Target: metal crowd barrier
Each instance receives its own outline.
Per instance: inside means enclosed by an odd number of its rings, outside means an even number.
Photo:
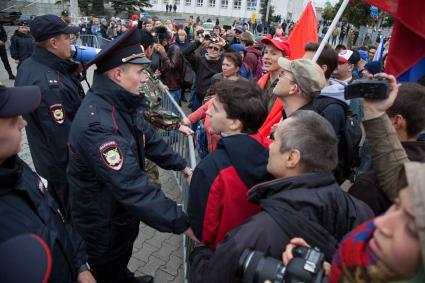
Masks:
[[[188,162],[190,167],[194,169],[196,165],[196,159],[194,145],[193,136],[186,136],[178,131],[176,130],[171,131],[159,130],[159,134],[164,140],[168,141],[172,148],[184,158]],[[188,282],[189,270],[189,256],[194,247],[194,243],[189,238],[184,235],[183,238],[183,261],[185,282]],[[182,173],[173,171],[178,186],[182,194],[183,204],[183,209],[186,213],[189,195],[189,186]],[[162,106],[164,110],[169,110],[178,115],[182,118],[187,116],[185,114],[168,91],[163,97],[162,102]]]
[[[83,46],[92,47],[100,49],[107,43],[111,41],[110,39],[106,39],[100,36],[90,35],[85,35],[87,34],[82,35],[80,34],[78,39],[77,40],[77,45]]]

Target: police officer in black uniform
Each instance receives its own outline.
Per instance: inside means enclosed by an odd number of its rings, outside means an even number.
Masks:
[[[144,111],[138,111],[144,104],[144,96],[140,94],[140,86],[148,80],[144,69],[150,62],[145,56],[140,45],[140,33],[133,28],[105,46],[97,56],[89,64],[96,64],[97,68],[94,74],[93,84],[75,117],[70,134],[70,155],[68,167],[68,178],[70,185],[72,219],[87,245],[89,263],[98,282],[152,282],[152,277],[135,278],[126,268],[132,253],[133,243],[138,236],[140,220],[160,231],[178,234],[183,233],[194,239],[193,233],[189,226],[187,217],[179,206],[173,201],[167,198],[159,188],[148,183],[144,168],[144,159],[148,158],[166,170],[180,170],[189,178],[192,170],[186,166],[186,161],[171,149],[169,145],[158,136],[150,124],[140,117]]]
[[[6,49],[7,33],[4,28],[2,23],[0,23],[0,57],[3,63],[4,67],[8,73],[10,81],[11,80],[15,80],[15,76],[13,75],[12,70],[9,63]]]
[[[91,283],[96,281],[89,270],[84,242],[75,230],[70,225],[65,224],[57,204],[46,189],[37,174],[31,170],[29,166],[16,155],[20,151],[21,131],[27,124],[20,115],[31,113],[40,104],[41,98],[40,89],[36,86],[9,88],[0,85],[0,216],[0,244],[20,234],[30,233],[35,234],[43,239],[51,253],[52,261],[50,278],[49,282],[84,282]],[[31,272],[31,267],[17,272]],[[14,282],[24,282],[16,280],[20,276],[16,276]],[[10,260],[2,257],[1,262]],[[1,274],[0,281],[6,278]],[[33,280],[28,282],[37,282]]]
[[[34,40],[30,33],[28,29],[29,27],[27,22],[23,21],[19,25],[13,36],[11,38],[11,44],[10,49],[11,57],[14,59],[18,69],[24,60],[28,58],[32,55],[33,51]]]
[[[70,60],[70,34],[78,32],[80,28],[69,26],[56,15],[45,15],[34,18],[31,24],[31,32],[36,41],[36,45],[33,55],[22,63],[18,71],[15,86],[24,86],[35,85],[39,86],[42,92],[42,101],[40,107],[34,112],[24,117],[28,123],[27,135],[31,153],[37,173],[47,180],[49,190],[60,205],[66,219],[69,220],[68,188],[66,176],[66,169],[68,156],[67,149],[67,144],[69,132],[76,113],[84,96],[84,91],[77,76],[78,64]]]

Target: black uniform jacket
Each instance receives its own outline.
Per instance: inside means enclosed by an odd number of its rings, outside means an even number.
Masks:
[[[214,254],[206,248],[195,250],[192,254],[191,278],[190,282],[241,282],[236,273],[240,256],[245,249],[249,248],[263,252],[281,261],[282,253],[292,237],[303,237],[312,247],[317,246],[325,254],[325,258],[330,261],[336,250],[338,241],[347,233],[363,222],[373,217],[373,213],[367,205],[344,192],[337,184],[332,173],[315,173],[273,180],[253,187],[249,193],[249,199],[255,203],[259,203],[263,211],[248,219],[245,223],[229,232],[223,242],[218,245]]]
[[[149,184],[143,168],[144,158],[148,158],[163,168],[169,170],[183,170],[187,163],[176,153],[172,151],[169,145],[158,136],[149,123],[140,118],[143,113],[143,102],[144,96],[131,94],[100,73],[95,72],[93,85],[77,113],[70,134],[70,159],[68,167],[68,178],[70,186],[71,208],[73,219],[78,229],[88,245],[89,263],[97,265],[103,264],[121,255],[132,245],[138,234],[139,220],[160,231],[166,232],[181,233],[188,228],[188,218],[174,201],[167,198],[159,188]]]
[[[14,34],[11,39],[11,44],[10,49],[11,57],[16,60],[20,60],[20,64],[21,63],[32,55],[34,47],[34,40],[32,36],[28,33],[23,33],[16,30]]]
[[[46,189],[38,176],[19,157],[14,156],[3,163],[0,168],[0,243],[20,234],[30,233],[34,233],[40,236],[47,244],[52,253],[53,261],[52,272],[49,282],[71,282],[76,280],[76,272],[81,266],[87,262],[87,258],[84,242],[75,230],[69,225],[64,224],[57,205]]]
[[[36,85],[40,87],[42,94],[42,100],[40,105],[32,114],[25,115],[25,119],[28,123],[26,131],[31,153],[37,173],[49,181],[61,183],[66,183],[67,147],[68,136],[72,122],[84,96],[84,91],[77,76],[73,74],[77,68],[77,64],[70,61],[63,60],[43,48],[36,47],[34,53],[31,57],[24,61],[18,71],[15,86],[21,86]]]

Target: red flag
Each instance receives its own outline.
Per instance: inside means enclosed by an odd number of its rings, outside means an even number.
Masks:
[[[379,8],[394,16],[395,20],[385,71],[397,77],[401,75],[419,61],[425,57],[425,13],[423,12],[424,4],[423,0],[411,0],[407,1],[393,0],[365,0],[366,2]]]
[[[317,42],[318,40],[317,28],[318,28],[315,12],[311,0],[307,5],[300,18],[293,30],[288,39],[291,48],[291,52],[290,59],[292,60],[302,58],[305,52],[304,49],[305,45],[310,42]]]

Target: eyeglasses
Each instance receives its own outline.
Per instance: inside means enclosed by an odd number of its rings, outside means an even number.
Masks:
[[[211,50],[220,51],[220,48],[213,46],[208,46],[208,49]]]
[[[278,77],[279,77],[279,79],[283,78],[284,77],[288,80],[293,83],[295,83],[295,81],[287,76],[286,77],[286,72],[281,72]]]

